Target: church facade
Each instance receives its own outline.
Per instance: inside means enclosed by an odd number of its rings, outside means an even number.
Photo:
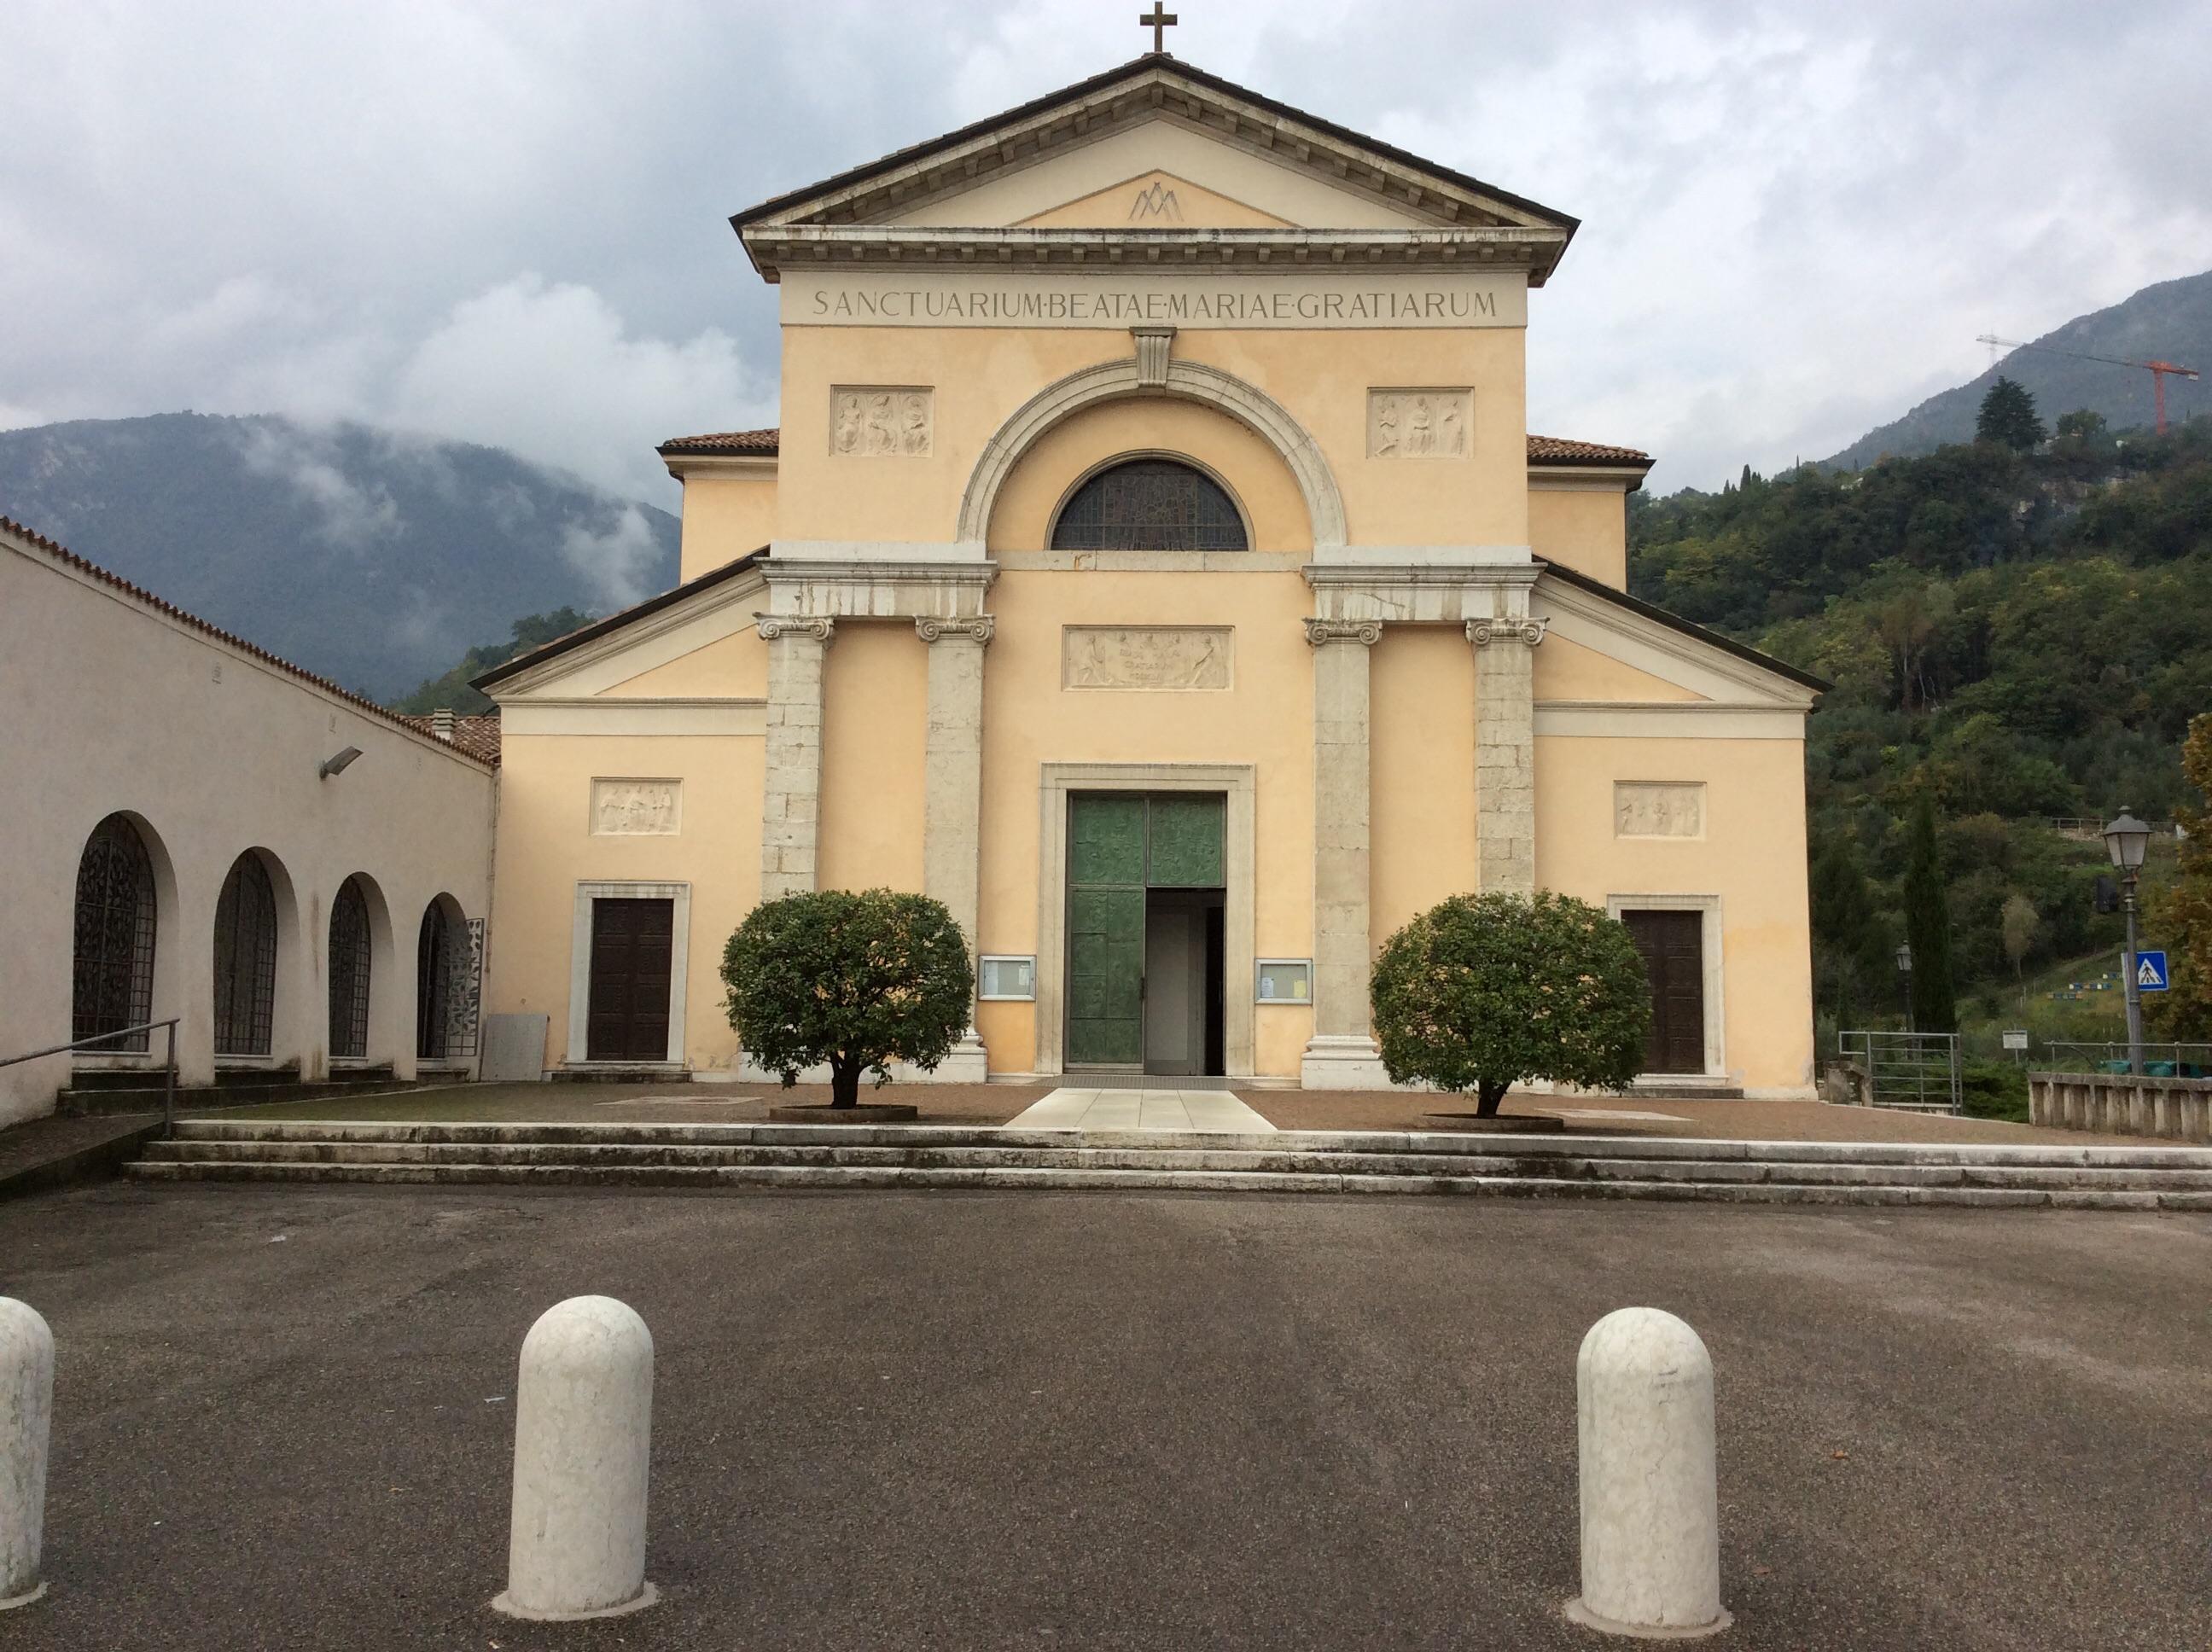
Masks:
[[[732,222],[781,308],[781,428],[678,438],[660,450],[684,489],[680,585],[501,668],[480,684],[500,702],[503,744],[486,1009],[548,1016],[548,1070],[750,1074],[720,1006],[722,944],[757,900],[820,886],[923,890],[949,905],[980,961],[974,1035],[933,1077],[964,1081],[1145,1072],[1336,1089],[1385,1084],[1367,1020],[1370,960],[1396,926],[1454,892],[1551,888],[1599,903],[1629,924],[1651,968],[1656,1017],[1646,1066],[1669,1084],[1809,1095],[1812,1057],[1802,738],[1821,683],[1627,595],[1625,505],[1650,463],[1634,449],[1530,435],[1524,409],[1526,328],[1577,226],[1571,218],[1154,54],[992,119],[769,202]]]

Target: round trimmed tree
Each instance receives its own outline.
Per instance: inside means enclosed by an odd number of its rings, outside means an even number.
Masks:
[[[1544,890],[1532,897],[1498,893],[1454,896],[1419,915],[1387,941],[1371,974],[1373,1024],[1385,1067],[1394,1083],[1425,1081],[1446,1092],[1475,1091],[1478,1116],[1492,1117],[1512,1084],[1541,1078],[1595,1090],[1625,1090],[1641,1068],[1651,1015],[1648,978],[1642,957],[1625,926],[1585,902]]]
[[[727,942],[721,965],[728,1018],[745,1051],[757,1066],[779,1072],[787,1088],[802,1068],[826,1063],[830,1071],[833,1108],[854,1108],[863,1072],[884,1084],[893,1060],[933,1070],[951,1050],[969,1025],[975,981],[963,932],[943,903],[928,896],[876,890],[802,891],[761,903],[746,917]]]

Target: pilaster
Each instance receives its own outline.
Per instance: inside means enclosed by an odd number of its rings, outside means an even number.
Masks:
[[[994,628],[992,615],[956,619],[918,618],[915,630],[927,649],[923,892],[944,903],[962,928],[973,968],[978,957],[980,829],[981,790],[983,657]],[[933,1075],[944,1082],[982,1083],[988,1077],[987,1053],[975,1028],[972,1005],[966,1036]]]
[[[816,888],[817,876],[825,655],[836,627],[831,617],[757,615],[759,633],[769,644],[760,897],[763,901]]]
[[[1314,1033],[1302,1060],[1301,1083],[1309,1089],[1365,1089],[1388,1086],[1370,1023],[1370,650],[1382,635],[1379,621],[1305,620],[1307,641],[1315,648],[1315,833]]]
[[[1546,634],[1547,623],[1522,613],[1466,621],[1466,634],[1475,652],[1475,771],[1478,890],[1532,895],[1535,890],[1533,717],[1533,655]]]

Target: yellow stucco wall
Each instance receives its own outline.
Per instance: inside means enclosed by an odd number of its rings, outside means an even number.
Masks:
[[[755,902],[757,896],[763,742],[745,737],[509,736],[503,741],[492,951],[487,998],[493,1012],[546,1012],[550,1017],[547,1064],[559,1065],[568,1048],[572,936],[576,884],[584,881],[688,882],[692,887],[685,1011],[687,1057],[699,1070],[728,1068],[736,1055],[736,1042],[721,1010],[718,969],[722,943]],[[682,830],[669,836],[594,836],[588,832],[590,786],[594,777],[677,778],[684,781]]]
[[[602,692],[618,697],[759,697],[766,693],[767,645],[750,623],[742,629],[616,683]]]
[[[1802,739],[1607,738],[1538,735],[1535,744],[1538,884],[1602,905],[1613,896],[1710,895],[1720,898],[1724,938],[1724,1066],[1747,1089],[1790,1089],[1811,1083],[1813,1054]],[[1616,838],[1613,787],[1616,780],[1704,781],[1705,834],[1699,839]]]
[[[1047,762],[1194,762],[1253,764],[1256,770],[1255,943],[1257,956],[1304,957],[1312,954],[1312,660],[1300,621],[1311,611],[1310,593],[1297,573],[1069,573],[1008,569],[991,592],[999,626],[986,665],[979,944],[983,952],[1034,953],[1038,946],[1042,765]],[[1126,692],[1062,689],[1061,626],[1083,623],[1217,624],[1235,627],[1232,688],[1219,692]],[[1271,1006],[1256,1013],[1255,1065],[1261,1073],[1294,1077],[1312,1025],[1310,1010]],[[983,1005],[978,1020],[995,1071],[1031,1071],[1036,1055],[1031,1005]],[[1225,981],[1224,991],[1249,993],[1250,982]]]
[[[1356,544],[1524,545],[1528,542],[1522,330],[1510,327],[1467,330],[1276,331],[1187,329],[1175,338],[1176,357],[1220,367],[1273,396],[1322,447],[1343,495],[1350,538]],[[1079,330],[787,325],[783,330],[783,434],[776,530],[779,538],[839,541],[948,541],[955,537],[961,499],[983,448],[1002,423],[1042,386],[1083,367],[1129,355],[1127,335]],[[1473,450],[1466,459],[1371,459],[1365,457],[1367,396],[1370,386],[1462,386],[1474,389]],[[848,457],[830,452],[830,390],[836,385],[935,386],[933,451],[926,457]]]
[[[818,886],[859,890],[878,886],[914,892],[922,890],[927,647],[909,620],[882,623],[841,621],[825,662]]]
[[[687,475],[684,480],[679,556],[679,580],[686,581],[767,545],[776,535],[777,481],[774,475],[732,477],[702,471]]]
[[[1474,661],[1462,627],[1390,627],[1370,653],[1370,944],[1375,949],[1418,913],[1455,894],[1471,891],[1475,885]]]
[[[1531,486],[1528,499],[1529,544],[1535,556],[1564,565],[1619,589],[1626,589],[1626,492],[1617,488],[1577,489]]]
[[[1664,680],[1565,637],[1551,634],[1536,651],[1533,672],[1534,695],[1537,701],[1694,702],[1703,697],[1693,690]]]

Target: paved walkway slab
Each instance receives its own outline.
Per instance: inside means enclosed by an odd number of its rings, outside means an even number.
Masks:
[[[1087,1089],[1064,1087],[1054,1090],[1009,1121],[1007,1129],[1030,1130],[1111,1131],[1150,1130],[1240,1133],[1273,1133],[1276,1127],[1230,1091],[1214,1090]]]

